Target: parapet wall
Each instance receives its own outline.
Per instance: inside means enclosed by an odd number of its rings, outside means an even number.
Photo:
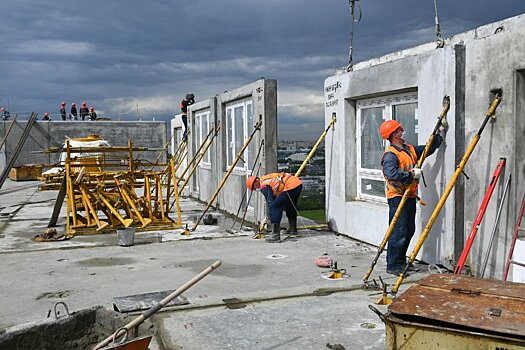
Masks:
[[[20,166],[28,164],[52,164],[58,161],[58,153],[46,154],[42,152],[48,148],[60,146],[67,137],[72,138],[85,137],[91,133],[99,135],[109,142],[114,146],[126,146],[131,138],[135,147],[161,148],[165,146],[167,138],[166,122],[162,121],[107,121],[85,122],[56,121],[46,122],[38,121],[34,125],[14,166]],[[10,159],[19,141],[27,122],[17,120],[11,130],[4,147],[0,151],[0,169],[5,168],[6,160]],[[155,161],[160,151],[142,152],[137,157],[151,161]],[[1,121],[0,126],[0,134],[3,139],[9,127],[10,121]],[[159,161],[165,162],[168,154],[164,151]]]

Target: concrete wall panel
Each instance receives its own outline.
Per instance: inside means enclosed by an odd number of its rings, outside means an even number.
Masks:
[[[522,44],[525,38],[525,17],[521,15],[448,38],[444,48],[437,49],[430,43],[356,64],[351,72],[341,71],[325,80],[325,120],[328,124],[333,112],[337,112],[338,120],[335,132],[327,136],[326,146],[327,200],[327,217],[334,230],[377,245],[383,237],[387,227],[387,205],[362,201],[355,198],[356,190],[355,101],[364,97],[371,97],[416,89],[418,97],[419,144],[423,144],[429,136],[441,107],[441,100],[445,94],[451,96],[451,108],[448,115],[450,127],[444,143],[437,152],[426,161],[423,169],[428,187],[420,186],[420,195],[428,205],[418,208],[416,235],[412,242],[411,251],[418,236],[428,221],[465,151],[480,127],[493,96],[492,89],[503,88],[503,101],[497,112],[497,120],[488,124],[465,169],[468,180],[462,175],[448,198],[425,243],[419,257],[427,261],[453,266],[457,259],[491,177],[499,158],[507,157],[507,166],[503,178],[512,173],[513,181],[508,204],[504,205],[496,240],[491,252],[486,276],[500,278],[502,273],[504,260],[510,241],[508,232],[512,232],[523,192],[519,187],[525,177],[524,138],[525,72],[525,50]],[[503,179],[494,193],[470,256],[470,264],[475,273],[480,271],[503,190]]]

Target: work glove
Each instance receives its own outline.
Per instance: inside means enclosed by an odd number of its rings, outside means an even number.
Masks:
[[[423,171],[419,168],[414,168],[412,172],[413,172],[413,179],[415,180],[419,180],[421,176],[422,172]]]
[[[449,125],[447,120],[444,118],[443,118],[438,128],[438,131],[443,134],[444,132],[445,134],[448,129]]]

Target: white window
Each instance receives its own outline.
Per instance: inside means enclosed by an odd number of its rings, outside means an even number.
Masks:
[[[382,140],[378,130],[382,122],[391,119],[398,120],[403,126],[405,130],[405,141],[413,145],[418,145],[417,93],[408,93],[363,100],[357,101],[357,181],[357,191],[359,199],[381,202],[386,202],[385,189],[385,182],[381,168],[381,158],[384,152],[389,145],[388,141]]]
[[[211,112],[208,111],[204,112],[195,114],[195,133],[196,145],[195,152],[204,141],[208,135],[208,134],[211,129],[209,117]],[[210,149],[208,149],[204,155],[199,165],[200,166],[208,167],[211,165],[210,160]],[[201,152],[204,152],[205,148],[207,144],[205,144],[202,148]],[[208,142],[212,136],[211,134],[209,139],[208,137]]]
[[[230,104],[226,106],[226,137],[227,144],[226,161],[226,165],[228,168],[232,165],[245,142],[251,134],[253,130],[253,104],[251,99]],[[255,146],[251,144],[237,163],[235,169],[242,171],[246,171],[253,167],[253,159],[255,151]]]

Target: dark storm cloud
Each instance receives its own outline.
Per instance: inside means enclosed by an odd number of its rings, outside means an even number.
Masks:
[[[296,137],[298,129],[306,138],[317,138],[323,129],[323,81],[338,68],[346,66],[351,24],[348,0],[271,0],[175,1],[97,0],[86,2],[58,0],[16,0],[2,3],[0,72],[0,106],[9,103],[12,111],[32,111],[57,113],[60,100],[80,102],[86,100],[98,110],[100,116],[134,118],[132,110],[138,105],[142,116],[166,119],[178,110],[178,104],[186,92],[193,91],[201,100],[263,77],[278,80],[279,138]],[[355,25],[354,46],[354,63],[387,53],[435,40],[433,0],[362,0],[357,2],[362,12],[362,20]],[[525,2],[520,0],[490,1],[486,0],[457,1],[440,0],[438,4],[443,36],[449,36],[495,21],[525,12]]]

